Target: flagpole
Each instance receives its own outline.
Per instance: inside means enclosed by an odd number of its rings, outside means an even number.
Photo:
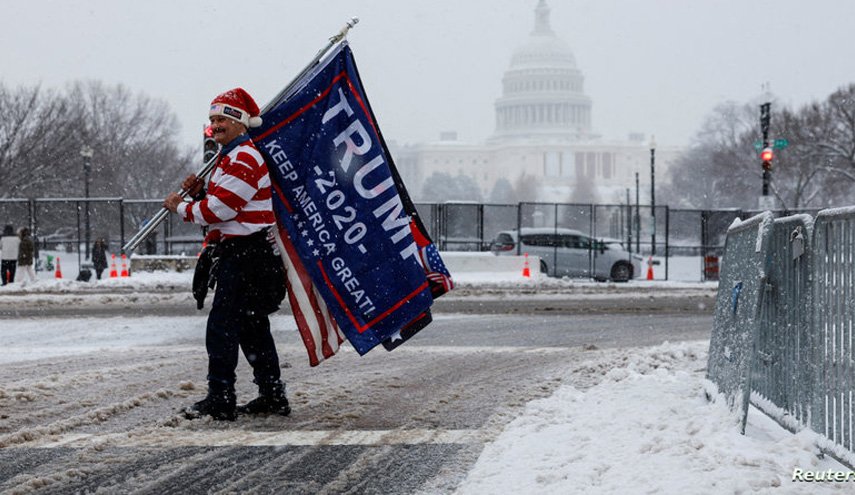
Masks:
[[[315,56],[286,87],[261,110],[262,115],[280,102],[279,100],[289,93],[294,86],[301,80],[304,75],[315,67],[329,50],[344,39],[348,33],[359,21],[358,17],[354,17],[344,25],[340,31],[330,38],[327,44],[317,52]],[[139,230],[122,248],[122,253],[127,253],[136,249],[142,241],[150,235],[166,218],[171,211],[164,207]],[[216,155],[206,162],[195,175],[201,179],[208,175],[215,167],[219,155]],[[189,190],[182,189],[178,194],[183,199],[188,196]]]
[[[315,56],[298,74],[291,82],[263,107],[260,114],[263,114],[275,106],[279,104],[281,99],[285,97],[302,78],[307,73],[315,67],[329,50],[344,39],[348,33],[359,21],[358,17],[353,17],[342,27],[340,31],[330,38],[327,44],[317,52]]]

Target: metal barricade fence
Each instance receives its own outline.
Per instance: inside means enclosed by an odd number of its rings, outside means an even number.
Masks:
[[[851,467],[855,465],[855,327],[855,208],[820,211],[814,220],[808,215],[798,215],[773,221],[767,249],[763,254],[764,273],[758,295],[745,299],[744,295],[734,296],[737,285],[745,293],[745,281],[756,279],[757,254],[739,237],[740,229],[731,229],[728,233],[710,348],[707,376],[737,409],[741,408],[743,430],[747,403],[746,391],[750,390],[750,402],[792,431],[807,427],[821,436],[820,448]],[[741,319],[731,307],[736,299],[754,306]],[[747,315],[752,311],[758,316],[754,320]]]
[[[855,211],[847,209],[821,211],[816,218],[814,236],[814,276],[813,293],[815,310],[812,329],[817,335],[818,343],[816,351],[818,362],[816,418],[813,424],[815,431],[821,433],[832,442],[850,452],[855,452],[855,441],[853,437],[853,424],[855,411],[853,403],[853,389],[855,385],[855,367],[853,363],[853,323],[855,319],[855,306],[853,286],[855,277]]]
[[[766,399],[801,424],[808,424],[812,415],[811,406],[815,403],[814,390],[817,339],[811,331],[811,310],[815,307],[812,301],[811,284],[812,250],[810,242],[812,238],[813,220],[809,215],[798,215],[774,220],[768,254],[768,271],[760,311],[761,315],[756,345],[756,357],[753,361],[751,380],[752,402],[763,410]],[[772,414],[776,411],[766,411]]]
[[[765,213],[753,217],[729,229],[725,243],[724,258],[716,301],[714,320],[710,343],[707,373],[707,378],[717,385],[719,392],[725,395],[730,406],[740,414],[741,428],[744,431],[750,393],[750,377],[755,343],[759,333],[759,310],[766,282],[769,242],[772,225],[772,214]]]

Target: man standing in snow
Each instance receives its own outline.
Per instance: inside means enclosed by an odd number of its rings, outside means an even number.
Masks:
[[[217,285],[207,323],[206,346],[209,359],[207,397],[184,410],[185,416],[192,419],[207,415],[219,420],[234,420],[237,413],[255,414],[268,413],[289,415],[290,408],[280,376],[278,356],[270,330],[268,314],[276,310],[284,295],[284,274],[281,260],[276,253],[271,227],[275,222],[271,199],[271,185],[267,164],[247,134],[247,128],[261,126],[258,106],[249,94],[240,87],[217,96],[212,102],[209,114],[214,139],[222,146],[218,160],[204,192],[201,180],[194,175],[187,176],[182,185],[194,200],[186,203],[178,194],[172,193],[164,201],[164,206],[188,222],[208,226],[207,243],[214,259],[210,275]],[[234,388],[239,346],[252,367],[260,395],[246,405],[237,406]]]

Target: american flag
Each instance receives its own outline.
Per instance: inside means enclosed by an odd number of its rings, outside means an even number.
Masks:
[[[332,357],[339,349],[344,339],[335,321],[330,314],[327,305],[315,287],[304,266],[287,232],[282,226],[278,225],[276,231],[276,240],[286,271],[286,284],[290,303],[298,329],[308,353],[311,366],[316,366],[326,359]]]
[[[429,243],[418,251],[428,279],[431,283],[432,294],[436,297],[453,289],[454,284],[450,274],[440,256],[437,248],[435,244]]]

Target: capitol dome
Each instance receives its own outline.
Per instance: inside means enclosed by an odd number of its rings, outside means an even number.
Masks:
[[[574,141],[584,139],[591,134],[591,99],[583,93],[584,77],[576,65],[575,57],[570,47],[551,30],[549,16],[551,11],[544,0],[540,0],[535,10],[535,25],[527,42],[513,52],[510,65],[503,78],[503,94],[496,102],[496,131],[492,140],[535,139]]]

